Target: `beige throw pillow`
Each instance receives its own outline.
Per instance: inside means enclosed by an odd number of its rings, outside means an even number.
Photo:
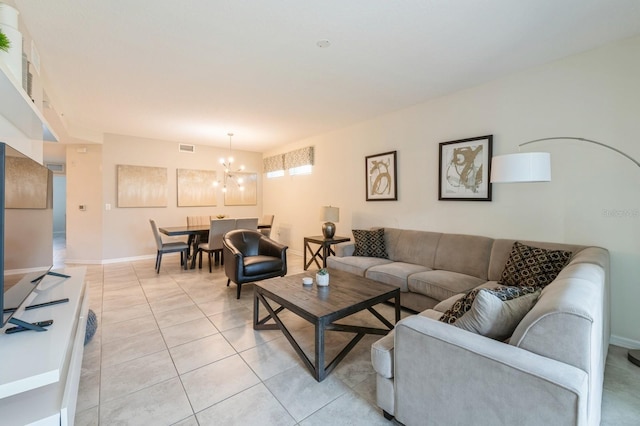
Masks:
[[[504,340],[510,337],[515,329],[522,319],[535,304],[540,294],[540,290],[513,298],[507,300],[503,300],[496,294],[496,290],[480,289],[477,294],[470,309],[452,324],[456,327],[498,340]]]

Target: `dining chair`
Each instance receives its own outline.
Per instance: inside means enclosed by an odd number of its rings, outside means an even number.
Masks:
[[[274,219],[274,215],[264,215],[262,219],[259,223],[259,226],[258,230],[264,235],[268,237],[270,237],[272,227]]]
[[[212,271],[212,255],[215,255],[215,263],[218,264],[218,257],[221,265],[224,265],[224,257],[222,251],[223,246],[222,241],[224,235],[228,232],[235,229],[236,225],[236,219],[214,219],[210,221],[210,227],[208,239],[207,243],[202,243],[198,245],[197,252],[199,256],[199,268],[202,269],[202,255],[204,251],[208,254],[209,270],[210,274]]]
[[[225,273],[228,279],[227,286],[233,281],[237,286],[237,299],[240,299],[242,284],[287,275],[287,261],[286,252],[288,247],[268,238],[256,230],[236,229],[225,234],[223,241],[223,256],[227,258],[226,264],[224,265]]]
[[[194,226],[209,225],[210,220],[210,216],[187,216],[187,226]]]
[[[244,218],[236,219],[236,229],[242,229],[257,230],[258,223],[258,219],[257,217],[255,218]]]
[[[181,265],[184,266],[185,271],[188,267],[188,259],[189,245],[184,242],[170,242],[164,243],[154,220],[150,219],[150,223],[154,236],[157,248],[157,253],[155,267],[157,273],[159,274],[161,265],[161,261],[163,253],[171,253],[180,252]]]

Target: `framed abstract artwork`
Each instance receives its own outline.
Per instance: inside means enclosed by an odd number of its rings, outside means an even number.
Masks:
[[[217,176],[216,171],[208,170],[177,169],[177,203],[178,207],[196,206],[217,206],[216,191]]]
[[[492,153],[492,135],[439,143],[439,200],[487,201],[491,201],[491,185],[489,181]]]
[[[397,151],[382,153],[365,157],[366,183],[366,201],[394,201],[398,199],[397,192],[397,170],[396,155]]]
[[[168,190],[167,169],[160,167],[134,166],[132,165],[117,165],[117,193],[118,207],[122,208],[125,207],[167,207],[168,203]]]
[[[225,206],[257,205],[257,173],[247,172],[232,172],[233,178],[226,178],[226,182],[227,190],[224,194],[224,202]]]

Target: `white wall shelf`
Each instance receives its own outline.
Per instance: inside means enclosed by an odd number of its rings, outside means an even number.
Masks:
[[[57,142],[59,139],[47,121],[42,113],[36,106],[12,74],[4,63],[0,62],[0,115],[10,122],[30,139],[39,140],[43,140]]]

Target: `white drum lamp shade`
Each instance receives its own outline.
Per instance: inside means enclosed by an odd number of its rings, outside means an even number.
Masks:
[[[322,228],[324,238],[330,239],[334,237],[336,228],[334,222],[339,222],[339,208],[330,206],[323,206],[321,209],[321,221],[325,222]]]
[[[493,183],[511,183],[534,182],[546,182],[551,181],[550,154],[545,152],[529,152],[495,156],[492,158],[491,169],[491,176],[490,181]]]

